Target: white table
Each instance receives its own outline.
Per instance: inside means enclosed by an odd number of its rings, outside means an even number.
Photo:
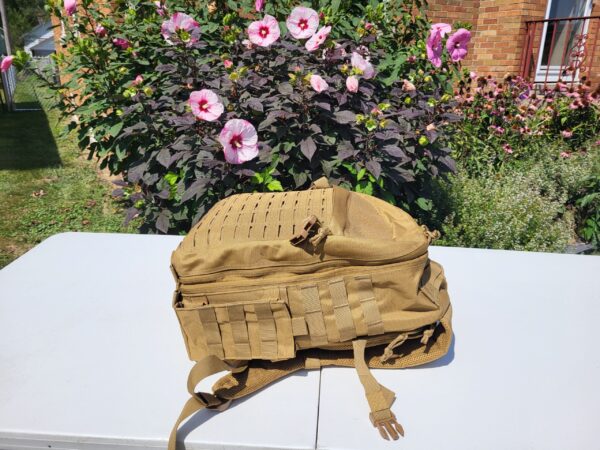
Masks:
[[[598,426],[600,418],[600,348],[598,334],[600,327],[600,257],[433,247],[430,256],[444,266],[454,310],[453,321],[455,340],[451,354],[427,368],[396,371],[376,370],[374,374],[378,381],[395,392],[397,397],[393,410],[406,431],[401,443],[378,439],[368,419],[368,404],[360,397],[361,387],[353,369],[322,369],[318,440],[318,449],[370,450],[383,449],[422,450],[587,450],[600,449]]]
[[[169,269],[170,255],[180,241],[181,237],[79,233],[66,233],[52,237],[0,271],[0,450],[42,449],[97,450],[165,448],[170,430],[188,396],[186,382],[190,367],[179,326],[171,305],[174,282]],[[183,425],[180,434],[185,437],[186,449],[239,449],[243,448],[314,449],[317,423],[319,372],[295,374],[244,401],[235,402],[225,413],[202,411]]]
[[[380,449],[427,450],[600,449],[595,425],[600,417],[600,347],[595,343],[600,309],[600,257],[442,248],[432,247],[430,256],[445,266],[454,308],[455,346],[447,357],[425,368],[396,371],[375,370],[375,378],[398,394],[393,408],[407,435],[399,442],[384,442],[368,421],[368,407],[354,369],[330,368],[293,375],[217,414],[202,411],[181,429],[188,449]],[[164,448],[170,428],[187,396],[185,384],[189,363],[170,303],[173,282],[168,267],[169,256],[180,237],[68,233],[51,237],[0,272],[0,449],[48,449],[91,450]]]

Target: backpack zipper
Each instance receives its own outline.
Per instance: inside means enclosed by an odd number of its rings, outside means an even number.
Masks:
[[[210,286],[216,282],[194,283],[188,282],[179,286],[179,291],[183,295],[190,297],[221,293],[232,287],[239,288],[229,292],[243,292],[249,289],[256,288],[266,288],[283,283],[287,286],[292,285],[301,284],[306,281],[300,280],[290,280],[290,275],[285,275],[280,278],[276,278],[270,279],[266,282],[259,283],[255,280],[249,281],[238,281],[218,282],[218,286]],[[377,264],[367,264],[359,266],[352,265],[346,266],[337,266],[340,270],[345,269],[343,274],[334,273],[312,274],[310,281],[315,282],[337,276],[342,276],[351,275],[364,272],[366,267],[380,266],[379,267],[371,268],[370,273],[375,272],[393,270],[400,266],[405,267],[421,264],[421,257],[427,254],[427,251],[411,260],[398,262],[394,263],[398,258],[390,260],[382,260],[390,263],[380,262]],[[304,272],[302,273],[294,273],[294,275],[305,275],[311,272]]]
[[[290,264],[258,268],[239,268],[235,269],[223,268],[215,271],[200,275],[179,276],[179,281],[183,284],[192,285],[209,283],[219,281],[215,275],[224,273],[231,274],[242,274],[243,277],[250,272],[252,277],[270,274],[274,272],[282,272],[284,268],[287,274],[301,275],[313,272],[313,268],[317,266],[321,269],[332,267],[337,267],[341,268],[351,266],[358,266],[362,267],[394,264],[398,262],[410,262],[415,259],[427,254],[428,243],[427,242],[412,251],[402,255],[389,258],[369,260],[337,259],[326,261],[320,261],[296,265]],[[242,284],[238,282],[231,282],[234,284]],[[228,282],[222,282],[223,285]]]

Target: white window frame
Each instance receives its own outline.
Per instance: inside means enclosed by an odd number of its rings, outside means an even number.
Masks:
[[[549,22],[544,22],[542,37],[540,44],[538,59],[536,66],[535,79],[539,81],[556,82],[560,79],[565,82],[578,81],[579,79],[579,69],[574,74],[570,75],[561,76],[560,71],[562,66],[551,66],[543,65],[542,61],[547,34]],[[590,16],[592,11],[593,4],[593,0],[587,0],[584,17]],[[553,0],[548,0],[545,16],[545,20],[549,19],[549,16]],[[584,25],[583,34],[587,34],[590,20],[587,20]],[[566,58],[569,55],[565,55]]]

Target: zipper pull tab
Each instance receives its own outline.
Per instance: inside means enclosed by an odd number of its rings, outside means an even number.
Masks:
[[[390,390],[379,384],[373,376],[365,362],[364,353],[366,346],[366,340],[362,339],[353,341],[354,361],[355,366],[366,395],[371,410],[369,417],[374,427],[376,427],[383,438],[387,440],[391,439],[396,440],[401,436],[404,436],[404,431],[402,427],[398,422],[394,414],[390,409],[395,399],[395,394]]]
[[[441,234],[438,230],[430,231],[426,225],[422,225],[422,228],[425,234],[430,243],[440,238]]]
[[[394,359],[399,356],[394,354],[393,350],[403,344],[407,340],[408,336],[405,332],[397,336],[394,340],[392,340],[384,350],[384,352],[380,358],[380,362],[384,363],[391,359]]]

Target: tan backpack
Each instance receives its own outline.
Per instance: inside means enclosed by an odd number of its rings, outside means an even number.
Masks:
[[[434,235],[424,227],[420,227],[407,213],[377,198],[331,186],[322,178],[306,191],[233,195],[217,203],[187,235],[172,256],[172,267],[177,285],[173,302],[190,359],[197,362],[189,374],[188,389],[192,397],[186,404],[170,435],[169,450],[175,449],[177,427],[185,419],[202,408],[222,410],[234,399],[245,396],[294,371],[332,365],[356,367],[371,409],[370,419],[385,439],[396,439],[404,433],[390,409],[395,397],[394,393],[377,383],[368,368],[404,368],[430,362],[446,354],[452,338],[451,310],[443,268],[428,258],[428,247]],[[197,383],[208,376],[224,370],[231,372],[213,385],[213,393],[196,392]]]

